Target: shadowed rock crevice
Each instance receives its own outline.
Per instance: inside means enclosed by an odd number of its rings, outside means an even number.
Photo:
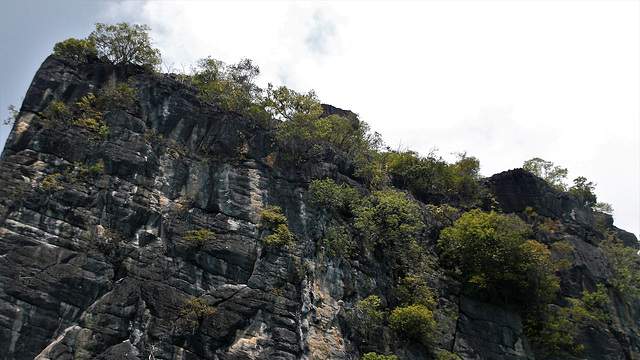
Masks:
[[[523,319],[518,310],[501,303],[486,303],[470,295],[458,281],[439,266],[436,245],[441,226],[425,212],[425,227],[415,237],[431,258],[428,285],[435,289],[434,338],[422,343],[408,342],[388,327],[388,311],[381,325],[365,332],[356,304],[371,294],[380,297],[382,309],[399,307],[397,288],[403,270],[390,257],[388,249],[355,246],[351,254],[329,254],[325,248],[326,228],[333,224],[344,226],[353,237],[352,217],[318,206],[308,189],[312,180],[330,178],[367,193],[367,188],[355,175],[356,164],[352,156],[325,144],[309,162],[296,163],[273,151],[274,130],[265,130],[243,116],[201,101],[196,89],[165,75],[151,73],[134,66],[124,67],[101,63],[81,63],[50,56],[35,75],[0,161],[0,360],[45,359],[360,359],[365,352],[395,354],[401,359],[433,359],[444,349],[465,359],[542,359],[525,335]],[[542,180],[518,168],[483,180],[483,187],[492,193],[502,211],[526,218],[526,208],[530,206],[551,229],[533,234],[543,244],[566,243],[573,247],[566,256],[573,266],[561,273],[561,297],[578,298],[583,290],[595,291],[597,284],[606,284],[613,303],[606,310],[611,320],[591,323],[579,329],[578,340],[585,345],[584,358],[635,359],[640,352],[640,301],[613,290],[611,264],[600,245],[610,233],[637,249],[635,236],[615,227],[611,218],[585,208],[575,196],[552,189]],[[111,132],[103,136],[68,121],[52,124],[41,113],[52,100],[74,107],[83,97],[126,81],[138,91],[139,98],[131,108],[107,107],[101,119]],[[274,232],[261,225],[260,214],[269,204],[281,207],[294,242],[270,249],[263,240]],[[205,230],[216,235],[197,246],[184,239],[193,230]],[[358,122],[356,114],[325,104],[323,116],[339,115]],[[194,298],[215,311],[187,307]]]

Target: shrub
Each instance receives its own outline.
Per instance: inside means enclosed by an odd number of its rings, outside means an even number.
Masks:
[[[436,360],[461,360],[461,358],[456,354],[454,354],[446,350],[443,350],[436,354],[435,359]]]
[[[436,325],[432,312],[426,306],[419,304],[416,304],[403,307],[399,307],[393,310],[389,318],[389,326],[407,340],[421,343],[425,343],[433,340],[433,335]]]
[[[73,169],[69,168],[66,169],[64,176],[67,181],[73,183],[79,180],[85,180],[91,175],[95,175],[106,174],[104,163],[103,159],[99,159],[94,165],[87,167],[83,164],[79,162],[75,162]]]
[[[278,206],[269,205],[261,212],[260,217],[260,225],[263,227],[273,231],[277,229],[278,226],[283,224],[286,225],[287,221],[286,216],[282,213],[282,209]]]
[[[182,325],[191,330],[192,335],[198,327],[209,317],[214,314],[217,310],[210,305],[209,301],[201,297],[192,297],[184,301],[180,307],[180,312],[178,322]]]
[[[109,102],[114,104],[117,106],[127,110],[131,109],[135,103],[139,100],[138,90],[134,88],[127,82],[120,82],[113,90],[109,89],[103,89],[101,92],[102,96]]]
[[[636,297],[640,296],[640,257],[635,248],[624,246],[621,241],[610,234],[607,234],[607,238],[598,245],[608,257],[608,266],[613,275],[611,282],[614,288],[620,293]]]
[[[326,237],[323,240],[323,244],[327,252],[331,256],[337,256],[344,259],[348,259],[351,255],[354,245],[352,240],[350,239],[343,226],[331,226],[326,229],[325,234]]]
[[[275,228],[274,233],[265,237],[264,241],[268,249],[270,250],[284,246],[288,246],[295,247],[294,237],[288,228],[286,224],[280,224]]]
[[[82,127],[94,132],[98,133],[102,124],[102,113],[98,107],[102,99],[96,97],[92,92],[87,95],[82,97],[80,102],[76,103],[79,109],[82,114],[81,117],[72,121],[72,125]]]
[[[489,291],[508,302],[513,301],[521,305],[534,307],[551,301],[559,289],[559,280],[555,274],[557,267],[548,248],[543,244],[527,239],[531,232],[529,227],[521,220],[514,216],[510,216],[494,212],[484,213],[476,209],[466,213],[451,226],[442,230],[438,242],[439,247],[443,250],[442,255],[445,265],[451,269],[458,270],[473,292],[477,293]]]
[[[53,191],[63,189],[63,187],[59,185],[59,184],[56,178],[62,175],[59,173],[54,173],[56,174],[52,174],[45,176],[40,185],[41,188],[47,191]]]
[[[544,358],[554,355],[572,354],[578,356],[585,346],[575,344],[578,329],[575,322],[570,319],[570,310],[566,308],[561,308],[554,311],[542,313],[535,317],[529,317],[524,327],[525,333],[527,337],[542,354]]]
[[[350,211],[350,206],[359,199],[359,192],[346,184],[337,185],[333,179],[328,178],[324,180],[313,180],[309,186],[309,191],[311,192],[314,201],[330,209],[346,215],[348,215]]]
[[[53,50],[53,55],[65,57],[82,62],[86,62],[92,58],[97,58],[98,52],[95,46],[95,43],[90,40],[70,38],[64,41],[56,43]]]
[[[433,151],[425,157],[421,157],[415,151],[391,151],[384,155],[390,172],[400,175],[404,186],[415,196],[424,201],[439,204],[458,201],[471,206],[476,200],[478,189],[477,182],[478,178],[479,162],[475,157],[468,157],[464,154],[459,155],[460,159],[454,164],[449,164]]]
[[[19,110],[12,104],[8,106],[8,110],[10,113],[9,117],[3,120],[3,124],[6,125],[13,125],[13,124],[16,120],[19,114]]]
[[[368,352],[370,353],[365,353],[362,358],[362,360],[397,360],[397,356],[393,355],[382,355],[375,352]]]
[[[114,25],[108,25],[101,23],[95,23],[96,28],[90,35],[87,41],[94,44],[99,56],[108,60],[115,64],[120,65],[134,64],[148,67],[153,69],[161,63],[160,51],[151,47],[151,39],[148,33],[151,29],[146,25],[131,25],[125,22]]]
[[[354,207],[354,227],[360,231],[361,235],[371,243],[376,245],[398,247],[409,244],[412,240],[424,226],[422,219],[422,214],[418,204],[411,200],[403,193],[390,190],[377,191],[364,199]]]
[[[185,243],[190,244],[196,247],[200,247],[206,244],[208,241],[216,239],[215,233],[210,231],[204,230],[190,230],[186,232],[190,235],[182,237],[182,242]]]
[[[68,122],[73,117],[73,113],[69,107],[65,104],[63,102],[51,101],[40,114],[43,118],[45,125],[55,127],[61,123]]]
[[[429,308],[435,308],[437,304],[435,298],[434,290],[429,287],[423,278],[414,276],[407,276],[399,281],[397,288],[398,298],[401,304],[405,305],[416,304],[427,306]]]
[[[379,297],[375,295],[371,295],[363,300],[359,301],[356,305],[356,310],[359,317],[362,323],[362,328],[366,336],[370,335],[372,329],[381,324],[384,319],[384,311],[380,310],[381,301]]]

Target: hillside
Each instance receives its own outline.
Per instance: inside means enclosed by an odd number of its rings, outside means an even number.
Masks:
[[[352,139],[303,138],[300,133],[279,133],[281,120],[232,110],[201,97],[198,89],[176,75],[158,74],[136,65],[120,66],[96,60],[83,63],[52,55],[43,63],[27,93],[0,160],[0,359],[393,359],[634,359],[640,358],[639,245],[634,235],[614,227],[611,216],[590,210],[579,197],[550,187],[545,181],[519,168],[482,179],[456,165],[410,153],[390,154],[361,147],[357,141],[376,142],[364,131]],[[364,129],[354,113],[323,104],[320,119],[344,120],[348,129]],[[479,241],[473,259],[449,244],[466,239],[463,229],[465,219]],[[518,243],[504,252],[490,253],[489,244],[502,232]]]

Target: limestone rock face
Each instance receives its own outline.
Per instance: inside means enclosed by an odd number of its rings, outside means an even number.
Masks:
[[[368,253],[358,253],[349,260],[329,256],[322,247],[322,226],[333,216],[311,201],[307,186],[314,179],[334,178],[364,189],[354,174],[354,163],[347,155],[328,147],[314,160],[299,165],[280,158],[271,146],[273,134],[240,115],[200,101],[195,89],[168,75],[153,74],[134,67],[118,67],[103,63],[87,64],[50,56],[35,76],[0,160],[0,359],[359,359],[365,352],[393,353],[402,359],[430,359],[444,349],[466,359],[533,359],[538,357],[524,334],[522,319],[514,310],[473,299],[463,292],[459,283],[444,275],[432,281],[439,294],[438,303],[449,312],[435,315],[439,326],[432,344],[408,344],[384,326],[365,336],[354,320],[355,303],[371,294],[379,295],[384,306],[396,305],[392,287],[397,280],[391,267]],[[594,215],[570,195],[557,192],[532,175],[516,169],[485,180],[505,212],[523,212],[526,205],[555,222],[558,230],[545,236],[546,243],[565,241],[574,246],[572,270],[563,275],[563,295],[572,296],[611,279],[604,254],[596,245],[604,238],[595,225]],[[586,345],[586,359],[634,359],[640,351],[640,302],[615,295],[608,324],[594,324],[579,334]],[[111,132],[102,136],[84,127],[46,121],[42,112],[53,99],[72,107],[89,93],[99,94],[126,80],[138,90],[139,98],[132,107],[108,106],[101,119]],[[297,246],[267,249],[263,238],[269,233],[260,226],[260,212],[270,204],[282,207]],[[202,298],[214,312],[189,319],[185,303]],[[192,229],[214,232],[215,236],[200,246],[184,240]],[[637,247],[637,238],[608,224],[631,244]],[[325,115],[351,113],[325,105]],[[434,243],[433,232],[426,230],[423,241]]]

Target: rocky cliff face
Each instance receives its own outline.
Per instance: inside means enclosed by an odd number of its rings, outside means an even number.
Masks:
[[[386,307],[395,303],[392,287],[398,281],[392,268],[363,250],[348,260],[329,255],[322,246],[322,227],[333,215],[311,201],[307,186],[314,179],[334,178],[366,191],[355,176],[351,158],[328,147],[315,160],[296,165],[280,158],[271,147],[273,135],[240,116],[201,102],[194,89],[169,76],[101,63],[85,64],[50,56],[35,76],[0,161],[0,359],[359,359],[365,352],[392,353],[403,359],[435,358],[443,349],[465,359],[532,359],[540,357],[524,334],[521,315],[505,306],[481,302],[467,295],[459,284],[439,270],[430,285],[438,290],[438,307],[447,310],[435,315],[439,330],[430,345],[407,343],[385,327],[376,328],[371,336],[365,337],[353,315],[357,302],[375,293]],[[562,273],[562,296],[575,297],[599,283],[612,283],[606,256],[597,244],[605,238],[595,216],[574,197],[550,188],[544,181],[517,169],[484,180],[504,212],[523,213],[528,205],[555,228],[538,236],[543,243],[563,242],[573,245],[571,269]],[[637,359],[640,352],[640,302],[610,290],[609,320],[583,326],[578,339],[585,345],[584,358]],[[53,99],[72,106],[84,96],[127,80],[138,91],[139,100],[128,108],[110,106],[102,116],[111,133],[101,136],[84,127],[46,122],[41,113]],[[281,206],[297,245],[268,250],[263,239],[269,233],[260,226],[260,212],[269,205]],[[214,232],[215,237],[198,246],[183,240],[192,229]],[[214,311],[187,316],[184,304],[202,298]],[[635,236],[615,228],[607,218],[605,226],[637,249]],[[424,243],[436,244],[434,225],[420,235]],[[341,113],[339,109],[325,106],[325,114]]]

